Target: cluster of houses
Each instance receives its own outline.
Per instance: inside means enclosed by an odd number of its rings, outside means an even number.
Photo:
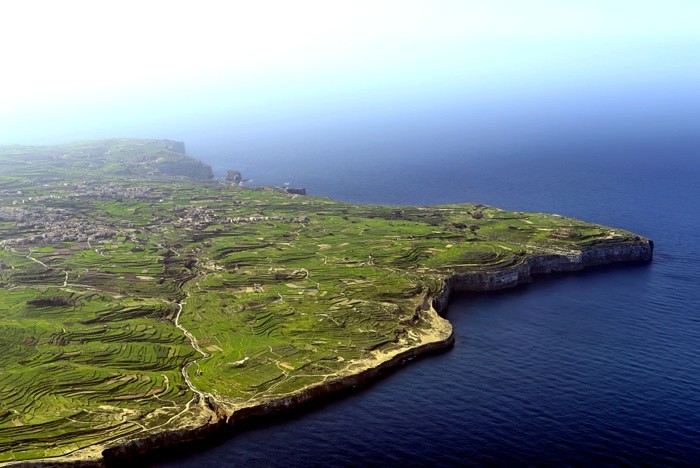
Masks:
[[[154,192],[152,188],[148,186],[142,186],[128,187],[123,185],[113,184],[106,185],[97,183],[88,183],[74,184],[70,197],[84,197],[96,199],[158,199],[160,195]]]
[[[49,195],[27,196],[21,190],[17,191],[0,191],[0,198],[13,199],[12,205],[36,204],[44,201],[65,198],[113,199],[140,199],[144,200],[151,199],[158,199],[161,195],[148,186],[143,186],[129,187],[117,184],[102,184],[94,182],[64,183],[60,194],[53,193]],[[45,183],[44,187],[49,187]]]
[[[127,199],[139,199],[160,200],[163,195],[160,191],[147,186],[130,187],[118,184],[101,184],[95,181],[65,183],[61,192],[43,196],[30,196],[22,195],[21,191],[12,193],[13,203],[9,206],[0,206],[0,223],[7,222],[16,223],[14,229],[0,233],[0,246],[17,245],[56,244],[64,242],[102,242],[120,237],[129,238],[131,229],[122,230],[117,226],[106,225],[96,220],[89,220],[77,216],[72,210],[48,206],[41,203],[49,200],[79,198],[120,200]],[[244,224],[260,222],[280,222],[306,224],[309,220],[307,217],[287,218],[280,216],[267,216],[260,214],[228,217],[217,214],[214,210],[201,206],[183,206],[173,210],[172,217],[159,217],[153,220],[155,225],[170,224],[177,228],[200,230],[212,225],[233,224]],[[130,223],[124,222],[122,228],[134,228]],[[152,226],[143,228],[151,231]]]
[[[12,207],[0,207],[0,222],[17,222],[13,233],[20,236],[0,240],[0,246],[17,245],[50,244],[65,242],[97,242],[109,239],[113,239],[124,234],[111,227],[97,225],[84,219],[75,218],[75,214],[68,210],[39,207],[24,208]]]
[[[220,224],[220,220],[213,210],[200,206],[184,206],[173,209],[173,213],[178,216],[178,220],[173,222],[173,226],[180,228],[198,229],[203,229],[212,224]]]
[[[200,206],[187,206],[177,208],[173,211],[178,217],[177,221],[172,222],[175,227],[201,230],[213,224],[246,224],[260,222],[269,222],[273,221],[304,224],[309,221],[309,217],[292,218],[288,218],[280,216],[274,216],[256,215],[233,217],[223,217],[219,216],[212,210],[208,208]]]

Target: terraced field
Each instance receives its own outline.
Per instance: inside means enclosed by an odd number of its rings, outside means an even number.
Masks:
[[[99,459],[102,448],[169,430],[198,427],[217,420],[236,418],[236,411],[285,398],[338,377],[355,374],[412,348],[449,339],[452,328],[431,306],[431,299],[441,292],[445,278],[455,274],[507,271],[538,255],[574,255],[594,245],[632,245],[645,241],[631,233],[554,215],[508,212],[487,206],[470,204],[426,208],[355,205],[268,189],[248,189],[215,181],[197,181],[176,176],[204,165],[185,156],[174,142],[112,140],[49,148],[0,147],[0,356],[0,462],[53,458],[58,460]]]

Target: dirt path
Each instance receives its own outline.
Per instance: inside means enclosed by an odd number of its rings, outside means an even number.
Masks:
[[[207,397],[214,401],[216,400],[210,393],[199,390],[191,381],[188,374],[188,370],[192,365],[196,365],[199,361],[209,358],[210,354],[202,350],[197,341],[197,340],[179,321],[185,302],[177,302],[178,310],[174,322],[176,327],[182,331],[185,336],[189,339],[192,347],[202,355],[198,358],[188,362],[182,367],[181,371],[186,384],[191,391],[200,397],[202,402],[206,401]]]
[[[32,253],[33,253],[32,249],[29,249],[29,252],[26,257],[27,258],[41,265],[46,269],[48,270],[50,268],[46,264],[35,258],[31,257]]]

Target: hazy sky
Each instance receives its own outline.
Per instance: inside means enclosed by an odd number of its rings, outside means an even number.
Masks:
[[[220,114],[241,121],[300,115],[318,110],[351,108],[356,101],[404,102],[408,99],[434,99],[458,91],[463,96],[502,96],[537,93],[539,88],[561,88],[564,92],[598,81],[622,83],[634,73],[633,86],[644,86],[644,70],[660,73],[673,81],[699,78],[697,46],[700,42],[700,4],[697,0],[631,1],[602,0],[576,1],[551,0],[427,1],[157,1],[23,1],[3,2],[0,8],[0,47],[3,67],[0,76],[0,143],[29,143],[33,141],[69,139],[86,135],[145,135],[149,128],[185,125]]]

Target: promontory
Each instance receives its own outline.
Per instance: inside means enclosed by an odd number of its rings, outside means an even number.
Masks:
[[[507,211],[474,203],[426,207],[358,205],[271,188],[245,188],[237,181],[213,180],[211,167],[185,154],[184,145],[173,141],[115,139],[44,147],[11,146],[0,149],[0,465],[22,462],[98,465],[228,429],[250,418],[293,407],[326,394],[356,386],[413,357],[453,345],[452,327],[441,315],[453,290],[486,291],[511,287],[530,280],[535,275],[621,262],[651,261],[653,242],[628,231],[550,214]]]

